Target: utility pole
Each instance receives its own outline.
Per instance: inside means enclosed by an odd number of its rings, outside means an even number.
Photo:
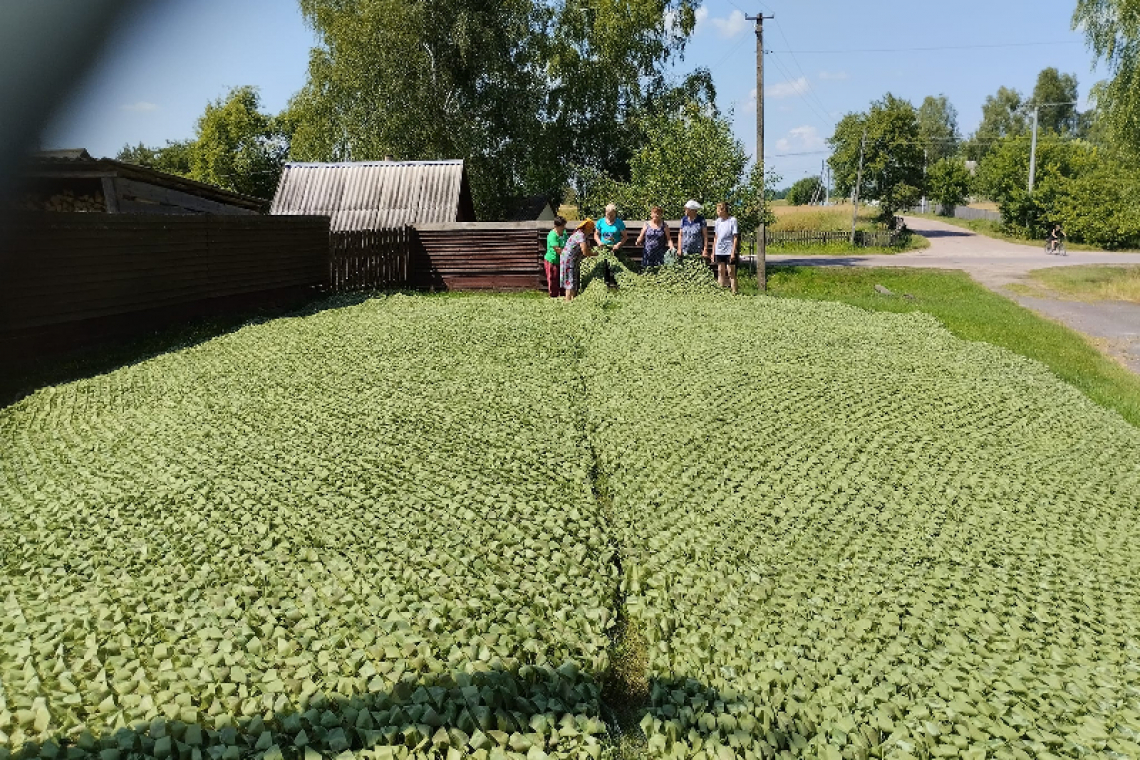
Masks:
[[[1030,196],[1034,190],[1036,163],[1036,155],[1038,132],[1039,110],[1040,106],[1035,106],[1033,112],[1033,120],[1030,163],[1028,189]]]
[[[867,129],[865,125],[860,147],[860,155],[856,182],[853,193],[853,213],[850,243],[853,248],[855,244],[856,230],[860,188],[863,169],[863,165],[867,135]]]
[[[763,172],[764,160],[764,66],[763,23],[764,19],[774,19],[774,15],[765,16],[761,13],[755,16],[746,16],[746,20],[754,20],[757,40],[756,55],[756,101],[757,135],[756,162]],[[762,195],[758,208],[759,222],[757,230],[756,254],[754,258],[758,289],[762,292],[766,292],[766,229],[763,218],[766,192],[762,190]]]

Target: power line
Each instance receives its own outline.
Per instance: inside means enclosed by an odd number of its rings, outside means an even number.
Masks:
[[[977,45],[941,46],[898,48],[809,50],[800,50],[770,51],[778,53],[829,54],[880,53],[919,52],[963,50],[990,49],[1020,47],[1073,45],[1082,44],[1078,41],[1068,40],[1064,41],[985,44]]]
[[[823,111],[824,114],[829,114],[830,110],[826,106],[820,99],[814,89],[809,88],[810,94]],[[796,57],[794,52],[789,49],[789,52],[796,67],[805,80],[809,79]],[[791,48],[791,44],[783,30],[779,20],[774,18],[777,30],[780,34],[786,45]]]
[[[803,89],[800,83],[784,66],[777,57],[773,57],[772,60],[775,65],[787,79],[787,84],[791,86],[794,93],[801,98],[804,102],[821,121],[825,125],[831,121],[825,113],[821,113],[817,107],[805,96],[805,88],[810,90],[810,85],[806,76],[802,77],[803,81],[808,82]]]

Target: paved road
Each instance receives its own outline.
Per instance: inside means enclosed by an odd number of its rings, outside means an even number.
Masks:
[[[1065,257],[1045,255],[1043,247],[1017,244],[986,237],[956,226],[923,218],[907,217],[906,222],[911,229],[930,239],[931,247],[925,250],[889,256],[768,256],[769,263],[824,266],[914,267],[963,270],[981,284],[1031,309],[1089,335],[1108,353],[1136,372],[1140,374],[1140,305],[1116,302],[1089,303],[1031,297],[1012,292],[1005,286],[1026,281],[1030,271],[1047,267],[1107,263],[1140,265],[1140,253],[1120,253],[1071,252]]]

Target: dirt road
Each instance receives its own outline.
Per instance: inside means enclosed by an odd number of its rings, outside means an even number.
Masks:
[[[1045,316],[1058,321],[1093,338],[1096,343],[1135,372],[1140,373],[1140,305],[1117,302],[1098,302],[1090,303],[1027,296],[1008,290],[1010,284],[1028,282],[1028,273],[1034,269],[1087,264],[1140,264],[1140,253],[1121,253],[1071,252],[1065,257],[1046,255],[1042,246],[1027,246],[989,238],[956,226],[922,218],[906,217],[908,227],[931,240],[931,247],[925,250],[889,256],[768,256],[769,263],[824,266],[914,267],[963,270],[981,284]]]

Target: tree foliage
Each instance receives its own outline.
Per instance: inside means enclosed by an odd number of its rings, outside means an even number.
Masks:
[[[566,0],[554,3],[520,0],[474,4],[460,0],[300,0],[302,12],[318,35],[319,45],[312,53],[307,84],[290,104],[295,123],[293,154],[302,160],[366,160],[390,155],[407,159],[463,158],[467,161],[479,217],[492,218],[503,212],[514,196],[536,194],[557,197],[570,175],[567,167],[574,163],[620,178],[627,177],[641,117],[675,106],[692,93],[711,95],[711,77],[699,73],[673,88],[666,75],[667,64],[680,53],[696,22],[693,0]]]
[[[942,206],[943,213],[952,214],[954,207],[965,202],[969,196],[971,185],[971,176],[962,159],[958,157],[945,157],[933,164],[928,170],[927,179],[928,194],[933,200]]]
[[[190,154],[193,140],[167,141],[165,146],[157,148],[148,147],[141,142],[134,146],[126,145],[117,154],[116,159],[120,161],[150,168],[171,174],[188,177],[191,172],[191,163]]]
[[[810,176],[802,179],[793,184],[787,195],[787,200],[790,205],[797,206],[806,205],[822,199],[822,180],[817,176]]]
[[[289,149],[289,128],[286,120],[263,113],[260,109],[260,98],[256,88],[246,86],[234,88],[224,97],[208,104],[197,124],[197,137],[189,149],[190,178],[260,198],[273,198]]]
[[[995,145],[992,151],[980,165],[976,180],[978,191],[997,203],[1006,227],[1040,237],[1054,224],[1065,224],[1061,212],[1061,199],[1071,181],[1088,173],[1096,164],[1096,151],[1086,144],[1062,138],[1052,133],[1043,133],[1038,140],[1034,193],[1028,193],[1028,182],[1031,143],[1027,136],[1008,138]]]
[[[960,136],[958,128],[958,113],[946,95],[935,96],[927,96],[917,111],[920,137],[927,151],[927,162],[932,163],[956,154],[959,148]]]
[[[898,211],[916,203],[920,197],[923,183],[924,156],[920,138],[918,115],[912,103],[888,93],[880,100],[873,102],[868,112],[848,114],[840,120],[829,143],[834,151],[829,163],[833,171],[837,195],[849,195],[857,184],[861,140],[866,132],[866,143],[859,197],[864,200],[879,202],[884,222],[891,222]]]
[[[1080,127],[1081,121],[1075,102],[1078,98],[1078,81],[1074,74],[1062,74],[1053,66],[1040,71],[1033,93],[1032,105],[1043,106],[1039,109],[1038,122],[1039,130],[1055,132],[1059,134],[1071,135],[1076,133]]]
[[[1073,19],[1073,27],[1084,30],[1087,43],[1098,59],[1106,63],[1111,73],[1111,78],[1094,87],[1091,94],[1095,102],[1102,108],[1106,126],[1121,144],[1133,151],[1140,151],[1140,0],[1078,0]]]
[[[118,160],[178,175],[258,198],[272,198],[289,150],[289,124],[285,118],[263,113],[260,109],[260,98],[256,88],[248,86],[233,88],[227,95],[209,103],[196,125],[196,137],[189,140],[167,143],[164,147],[151,148],[142,144],[124,147],[117,156]]]
[[[1021,93],[1014,89],[1002,86],[994,95],[987,96],[982,108],[982,121],[966,146],[966,156],[976,161],[985,157],[997,141],[1009,136],[1024,134],[1027,130],[1027,122],[1024,111],[1024,99]]]
[[[625,218],[648,218],[649,208],[661,205],[666,217],[675,219],[683,215],[685,202],[693,198],[707,205],[723,201],[729,204],[730,212],[737,217],[743,234],[755,231],[761,211],[771,221],[765,188],[778,182],[778,178],[752,166],[742,144],[734,137],[729,119],[692,103],[681,111],[658,116],[645,124],[646,142],[631,158],[629,181],[619,181],[595,169],[579,168],[587,189],[580,199],[582,213],[599,216],[608,203],[614,203]]]

